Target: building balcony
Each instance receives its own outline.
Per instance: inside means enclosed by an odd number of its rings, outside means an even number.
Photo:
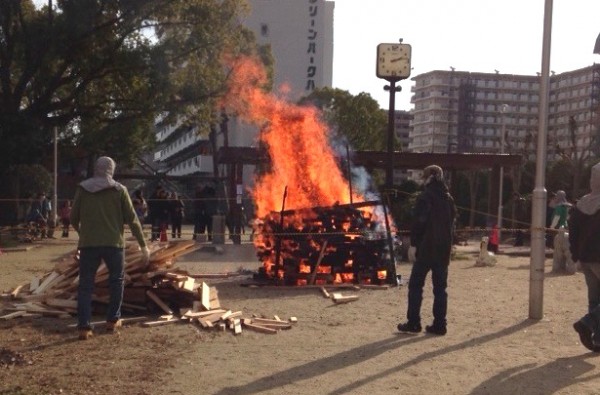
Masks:
[[[213,155],[197,155],[197,156],[186,159],[180,162],[170,169],[165,173],[170,176],[183,176],[192,174],[197,173],[213,173]]]

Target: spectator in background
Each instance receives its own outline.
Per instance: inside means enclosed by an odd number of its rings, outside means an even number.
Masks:
[[[551,202],[550,207],[553,207],[550,228],[554,229],[567,228],[568,213],[572,205],[567,200],[565,191],[559,190],[555,193]]]
[[[148,214],[148,204],[143,196],[143,192],[140,188],[134,192],[134,197],[132,200],[133,205],[139,220],[142,225],[143,225]]]
[[[48,208],[46,204],[46,197],[44,193],[39,193],[36,199],[32,201],[27,218],[27,222],[34,222],[39,229],[41,233],[41,238],[46,238],[47,234],[46,229],[48,221],[48,217],[49,213]]]
[[[170,195],[169,207],[171,224],[171,234],[172,238],[181,238],[182,223],[184,216],[184,204],[182,200],[178,197],[177,193],[173,192]]]
[[[192,239],[197,240],[201,234],[204,234],[206,229],[205,212],[205,198],[203,193],[205,189],[201,188],[197,188],[193,205],[194,209],[194,226]]]
[[[553,240],[553,260],[552,273],[561,273],[574,274],[576,271],[576,266],[573,261],[569,250],[568,231],[568,213],[572,205],[567,200],[565,191],[559,189],[554,196],[554,205],[552,221],[550,227],[555,233]]]
[[[212,231],[213,217],[217,212],[218,203],[215,189],[211,186],[207,185],[197,191],[194,206],[195,215],[194,226],[194,234],[193,239],[197,239],[199,235],[202,235],[206,232],[208,236],[208,241],[212,241]]]
[[[64,238],[69,237],[70,220],[71,210],[71,202],[70,200],[66,200],[63,204],[61,208],[59,213],[60,219],[62,226],[62,237]]]
[[[57,226],[57,222],[56,213],[53,213],[52,207],[52,203],[49,197],[47,197],[51,194],[46,194],[43,204],[43,208],[42,213],[47,217],[46,236],[49,238],[54,238],[53,234],[56,226]]]
[[[233,202],[230,206],[229,212],[227,218],[227,224],[229,233],[229,237],[233,242],[235,244],[241,244],[241,235],[245,233],[244,222],[245,220],[244,209],[242,205],[235,202]]]
[[[161,203],[160,203],[162,192],[163,191],[162,186],[158,185],[150,197],[147,203],[148,207],[148,216],[147,218],[152,227],[151,232],[151,241],[155,241],[159,240],[160,236],[160,221]]]
[[[216,196],[216,191],[214,187],[210,186],[206,186],[204,194],[206,196],[205,209],[205,220],[208,238],[209,241],[212,241],[213,235],[213,216],[217,214],[218,210],[218,200]]]
[[[499,244],[499,231],[497,223],[494,223],[491,230],[488,243],[487,250],[495,254],[498,254]]]

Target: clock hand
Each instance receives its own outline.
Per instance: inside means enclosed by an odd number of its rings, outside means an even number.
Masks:
[[[390,60],[390,62],[395,62],[399,61],[403,59],[402,57],[398,57],[400,58],[395,58]]]

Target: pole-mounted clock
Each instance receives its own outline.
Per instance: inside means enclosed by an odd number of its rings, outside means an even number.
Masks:
[[[393,43],[380,43],[377,47],[376,77],[391,80],[399,80],[407,78],[410,76],[411,68],[410,64],[411,56],[411,47],[409,44]]]

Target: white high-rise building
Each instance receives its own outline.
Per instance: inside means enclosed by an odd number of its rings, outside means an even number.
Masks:
[[[292,101],[296,101],[316,88],[323,87],[330,87],[332,83],[333,49],[333,20],[334,2],[321,0],[249,0],[251,11],[250,15],[242,23],[254,32],[258,43],[262,45],[269,45],[275,60],[274,81],[274,87],[276,91],[283,85],[289,86],[290,91],[287,97]]]
[[[287,100],[293,102],[310,93],[315,89],[332,86],[333,50],[333,20],[334,2],[322,0],[249,0],[250,12],[241,22],[254,32],[258,45],[269,45],[274,59],[274,93]],[[194,128],[181,129],[178,125],[170,125],[157,130],[157,140],[163,143],[155,154],[155,160],[159,163],[169,163],[167,175],[212,174],[213,170],[212,152],[203,153],[202,147],[210,148],[206,138],[195,135]],[[228,145],[234,147],[251,146],[255,144],[257,131],[233,118],[228,119]],[[218,146],[223,146],[223,137],[219,135]]]
[[[285,100],[293,102],[309,94],[316,88],[331,87],[332,83],[333,53],[333,18],[334,2],[321,0],[247,0],[251,8],[250,14],[244,19],[243,24],[253,31],[259,45],[269,45],[274,59],[273,93]],[[255,142],[257,131],[231,118],[229,125],[230,133],[229,146],[252,146]]]

